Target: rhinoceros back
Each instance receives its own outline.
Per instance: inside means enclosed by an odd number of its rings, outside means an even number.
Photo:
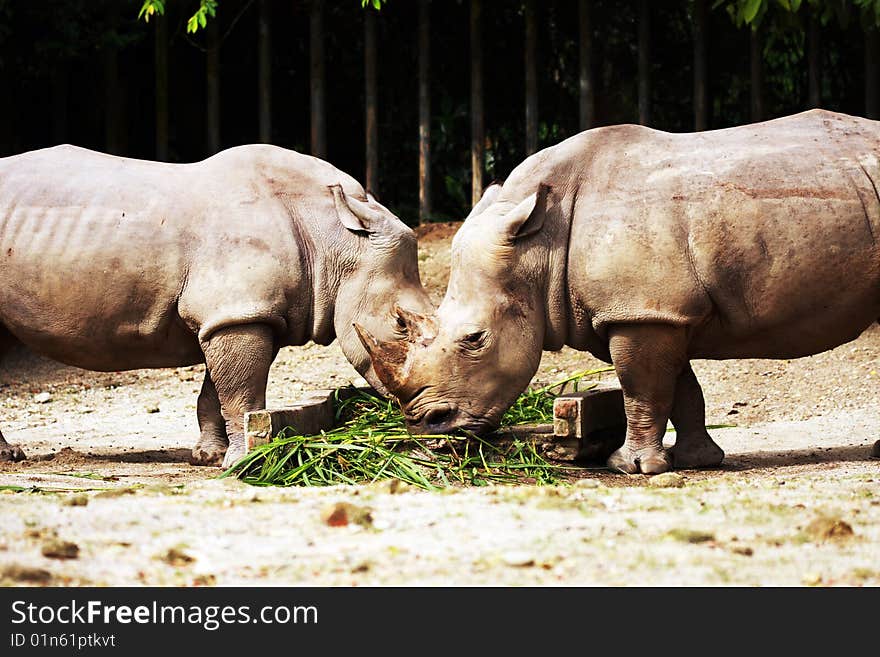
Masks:
[[[62,146],[0,159],[0,323],[31,348],[61,361],[91,369],[120,369],[196,362],[201,358],[196,341],[177,316],[176,303],[186,275],[191,212],[185,191],[191,187],[191,165],[171,165],[118,158],[68,146]]]
[[[568,271],[574,307],[588,320],[582,331],[599,333],[615,322],[673,322],[689,326],[693,357],[796,357],[823,351],[855,338],[880,315],[880,200],[876,189],[880,179],[880,123],[819,110],[763,123],[703,133],[671,134],[631,126],[594,137],[589,156],[578,164],[579,190],[570,238]]]

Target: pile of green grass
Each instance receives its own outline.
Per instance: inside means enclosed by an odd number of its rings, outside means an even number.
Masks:
[[[336,428],[318,435],[301,436],[286,428],[271,442],[255,449],[221,476],[234,475],[251,485],[310,486],[365,483],[395,478],[427,490],[454,485],[479,485],[528,482],[542,485],[558,483],[566,468],[550,463],[538,453],[533,443],[516,438],[505,445],[495,444],[473,435],[449,436],[412,436],[407,433],[400,409],[390,401],[362,391],[342,401],[336,399]],[[593,388],[596,383],[583,384],[584,378],[609,371],[610,367],[580,372],[554,384],[524,393],[502,418],[502,426],[552,422],[553,399],[569,386],[576,390]]]

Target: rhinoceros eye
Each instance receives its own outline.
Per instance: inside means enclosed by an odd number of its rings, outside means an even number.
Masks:
[[[476,332],[470,333],[462,337],[460,341],[463,347],[470,349],[477,349],[484,345],[486,335],[486,331],[478,331]]]
[[[409,327],[405,319],[399,315],[395,315],[395,332],[398,336],[403,337],[407,336],[409,333]]]

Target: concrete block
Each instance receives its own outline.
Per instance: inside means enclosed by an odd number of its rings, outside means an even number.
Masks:
[[[623,444],[626,428],[626,419],[621,388],[614,386],[602,385],[590,390],[565,394],[556,398],[554,402],[554,437],[557,442],[570,448],[576,448],[577,460],[603,460]]]
[[[316,391],[309,394],[287,408],[279,409],[268,409],[245,413],[245,431],[247,450],[250,451],[259,445],[267,444],[283,429],[288,426],[304,435],[316,434],[333,428],[334,418],[333,391]]]

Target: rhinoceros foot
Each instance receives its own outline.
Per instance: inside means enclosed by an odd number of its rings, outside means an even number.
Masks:
[[[230,468],[238,461],[247,454],[247,447],[244,434],[233,434],[229,436],[229,445],[222,463],[222,467],[226,469]]]
[[[629,474],[658,474],[672,469],[672,460],[668,453],[661,448],[650,447],[635,449],[625,444],[609,457],[607,465],[610,469]]]
[[[26,455],[19,446],[6,443],[0,447],[0,462],[18,462],[26,459]]]
[[[879,440],[874,443],[872,450],[872,457],[879,458],[880,458],[880,440]]]
[[[203,445],[199,443],[192,451],[189,461],[191,465],[220,467],[223,462],[227,449],[226,445],[212,444]]]
[[[676,443],[669,451],[676,469],[690,469],[716,467],[721,464],[725,455],[723,451],[706,433],[698,439],[692,440],[684,440],[680,437],[676,439]]]

